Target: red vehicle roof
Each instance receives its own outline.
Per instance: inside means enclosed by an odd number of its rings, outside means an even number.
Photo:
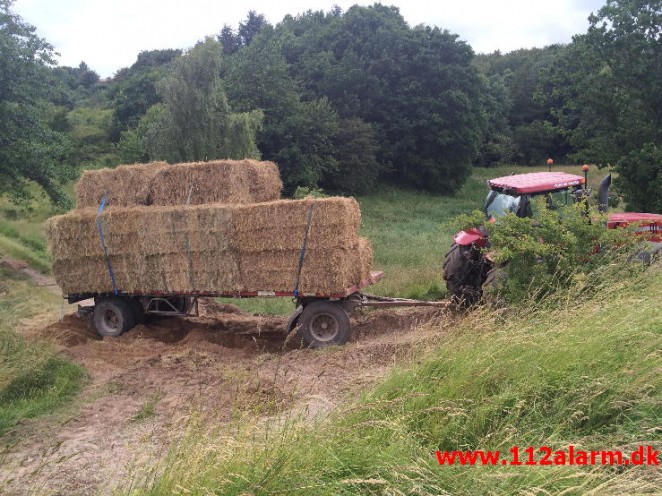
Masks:
[[[517,195],[548,192],[560,190],[570,187],[582,185],[586,181],[583,177],[563,172],[538,172],[536,173],[529,173],[506,176],[489,180],[488,183],[491,189],[510,194]]]

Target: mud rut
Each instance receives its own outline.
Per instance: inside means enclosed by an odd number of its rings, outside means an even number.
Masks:
[[[28,331],[35,339],[46,339],[56,344],[64,355],[87,368],[89,379],[76,404],[54,415],[25,422],[0,440],[0,494],[86,494],[107,493],[135,478],[132,467],[149,464],[163,455],[175,439],[182,433],[191,414],[202,415],[210,422],[225,422],[247,412],[261,419],[291,411],[310,416],[323,415],[384,375],[391,365],[418,343],[440,334],[454,317],[447,311],[431,308],[407,308],[392,310],[356,311],[352,317],[352,341],[345,346],[319,351],[297,348],[295,340],[286,341],[285,330],[287,318],[249,315],[234,307],[209,300],[201,304],[201,317],[156,319],[117,338],[99,339],[84,317],[69,313],[60,321]],[[432,321],[440,322],[440,326],[421,326]]]

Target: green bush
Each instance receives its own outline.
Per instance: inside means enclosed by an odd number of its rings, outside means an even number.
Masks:
[[[492,223],[486,223],[491,245],[488,249],[497,266],[504,266],[508,277],[499,278],[498,290],[506,301],[515,302],[531,298],[540,298],[559,288],[568,287],[579,279],[587,279],[598,268],[610,262],[621,253],[626,253],[637,240],[631,231],[623,229],[607,229],[605,217],[582,202],[558,208],[550,208],[543,197],[532,199],[533,217],[522,218],[509,214]]]

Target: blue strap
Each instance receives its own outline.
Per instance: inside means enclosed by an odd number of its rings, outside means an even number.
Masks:
[[[102,225],[101,216],[106,205],[107,200],[107,196],[104,196],[99,207],[97,216],[96,217],[96,222],[99,233],[105,259],[107,263],[109,273],[113,287],[113,291],[114,295],[118,295],[119,293],[116,282],[116,280],[111,261],[108,254]]]
[[[295,285],[293,292],[294,295],[297,299],[299,296],[299,292],[300,278],[305,258],[307,247],[307,242],[309,234],[312,219],[312,215],[315,205],[311,204],[308,210],[306,227],[303,241],[301,249],[299,258],[297,275]]]

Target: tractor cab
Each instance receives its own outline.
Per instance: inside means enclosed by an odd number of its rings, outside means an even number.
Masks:
[[[548,205],[552,207],[570,204],[581,198],[585,181],[583,177],[562,172],[539,172],[506,176],[493,179],[487,181],[490,188],[483,209],[488,221],[509,213],[514,213],[519,217],[527,217],[532,215],[530,199],[534,196],[545,195]]]
[[[488,180],[489,191],[483,207],[483,211],[488,221],[493,222],[499,217],[512,212],[519,217],[529,217],[534,215],[535,204],[532,205],[531,198],[544,194],[547,205],[552,208],[588,200],[585,177],[568,173],[551,171],[511,175]],[[492,262],[485,252],[489,245],[488,232],[484,226],[477,226],[459,232],[455,235],[451,248],[446,254],[443,266],[447,288],[456,300],[471,303],[477,302],[482,297],[482,289],[493,269]],[[643,256],[637,256],[644,260],[662,252],[662,215],[649,213],[614,213],[609,215],[606,227],[612,229],[635,224],[637,233],[642,235],[649,246],[642,251]],[[607,175],[600,184],[597,194],[597,207],[600,212],[606,213],[608,209],[611,175]],[[582,168],[585,174],[589,171],[585,164]]]

